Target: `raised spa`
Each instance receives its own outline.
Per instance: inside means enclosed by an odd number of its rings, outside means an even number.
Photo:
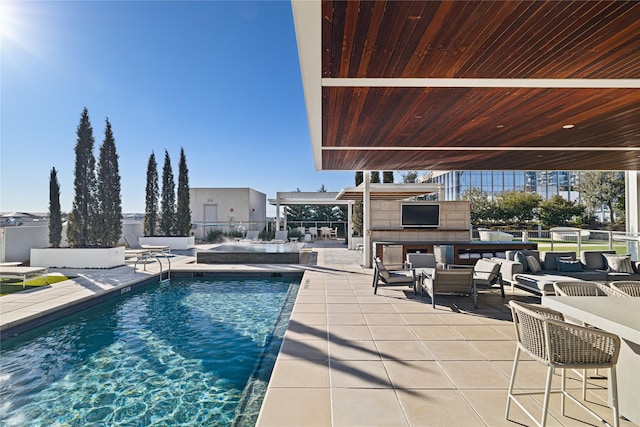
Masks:
[[[295,242],[285,243],[246,243],[240,242],[233,244],[234,243],[225,244],[203,251],[201,250],[197,252],[197,262],[205,264],[300,264],[304,263],[302,259],[304,243]]]

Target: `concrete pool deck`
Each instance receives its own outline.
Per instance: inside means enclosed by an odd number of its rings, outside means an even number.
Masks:
[[[513,295],[507,286],[507,299],[502,301],[497,290],[485,291],[478,297],[479,307],[475,311],[469,298],[441,298],[433,310],[428,297],[416,297],[405,287],[379,288],[378,295],[372,295],[372,270],[360,267],[361,254],[329,240],[311,245],[316,256],[316,264],[303,266],[269,265],[196,265],[192,255],[175,255],[172,259],[172,271],[294,271],[304,269],[304,274],[289,326],[269,384],[257,426],[493,426],[534,425],[516,406],[512,405],[509,422],[504,419],[506,396],[515,349],[515,337],[506,302],[510,299],[535,302],[540,299],[516,290]],[[145,273],[140,265],[134,275],[130,265],[107,270],[58,271],[63,273],[77,275],[77,279],[0,297],[0,323],[2,327],[47,314],[50,310],[71,305],[103,293],[115,292],[159,274],[158,263],[150,263]],[[559,398],[553,395],[548,426],[598,426],[595,420],[571,403],[567,404],[567,416],[561,416]],[[545,366],[523,358],[520,366],[518,388],[529,391],[544,389]],[[611,411],[606,405],[606,380],[590,380],[587,405],[607,419],[611,420]],[[580,396],[580,380],[570,371],[568,385],[576,396]],[[542,398],[537,396],[526,399],[529,409],[539,414]],[[629,421],[621,420],[620,426],[634,426]],[[559,376],[554,376],[554,386],[559,385]]]

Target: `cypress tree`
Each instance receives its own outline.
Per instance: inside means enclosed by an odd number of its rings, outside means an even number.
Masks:
[[[182,147],[180,153],[179,170],[177,192],[177,207],[175,231],[178,236],[189,236],[191,231],[191,221],[190,200],[189,189],[188,170],[186,162],[186,156]]]
[[[176,220],[175,191],[175,184],[169,155],[166,149],[165,152],[165,159],[163,168],[162,181],[161,206],[160,227],[160,232],[165,236],[169,236],[173,235]]]
[[[51,169],[50,178],[50,191],[49,214],[49,242],[52,247],[57,248],[60,246],[62,231],[62,220],[60,204],[60,188],[55,167]]]
[[[75,195],[71,211],[68,220],[67,238],[70,246],[75,247],[85,247],[93,243],[91,239],[91,229],[93,216],[97,210],[95,195],[96,190],[95,161],[93,153],[94,140],[92,127],[90,121],[87,108],[85,106],[77,130],[77,141],[75,149],[76,156],[74,185]]]
[[[145,236],[155,236],[158,229],[158,210],[159,190],[157,166],[154,153],[152,152],[148,161],[146,185],[146,197],[144,223],[144,232]]]
[[[99,150],[99,159],[97,169],[97,204],[98,208],[95,220],[95,225],[94,235],[95,241],[98,246],[109,247],[116,246],[122,234],[122,214],[121,197],[120,193],[121,187],[118,162],[118,156],[110,122],[107,117],[106,121],[104,141]]]
[[[353,211],[352,222],[353,230],[362,236],[363,224],[363,202],[359,200],[354,203],[353,207]],[[355,176],[355,185],[358,186],[364,182],[364,173],[361,171],[356,171]]]
[[[393,171],[384,171],[383,174],[383,183],[393,183],[394,181],[394,175]]]
[[[380,173],[377,171],[371,171],[370,174],[370,182],[373,183],[380,183]]]

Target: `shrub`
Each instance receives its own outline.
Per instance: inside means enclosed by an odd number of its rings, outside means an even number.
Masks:
[[[211,229],[207,232],[207,236],[206,240],[211,243],[219,243],[223,241],[224,239],[224,234],[221,230],[215,229]]]

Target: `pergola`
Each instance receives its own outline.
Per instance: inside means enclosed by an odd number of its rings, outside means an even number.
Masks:
[[[280,206],[303,205],[327,205],[331,206],[346,205],[350,205],[349,201],[338,201],[336,198],[339,193],[333,192],[276,192],[276,199],[268,199],[269,203],[276,207],[276,230],[280,229]],[[351,210],[349,207],[348,212],[349,218],[348,222],[349,226],[349,232],[351,232]],[[285,214],[283,227],[287,229],[287,219]]]
[[[355,187],[348,187],[341,190],[336,197],[339,200],[366,201],[367,197],[370,200],[401,200],[441,192],[443,187],[439,184],[425,183],[405,183],[401,184],[387,183],[371,183],[367,181]]]
[[[442,188],[440,184],[424,183],[407,183],[401,184],[379,183],[370,183],[367,176],[367,180],[358,186],[345,188],[338,192],[276,192],[276,199],[268,199],[269,203],[276,207],[276,229],[280,230],[280,207],[295,205],[324,205],[335,206],[348,205],[347,235],[351,237],[353,230],[352,221],[353,205],[355,201],[363,201],[363,233],[366,239],[369,228],[369,201],[374,200],[403,200],[415,197],[441,192]],[[283,227],[287,229],[287,220],[285,214]],[[365,263],[369,254],[365,248]]]
[[[627,231],[638,232],[640,228],[640,54],[640,1],[525,0],[385,1],[292,0],[292,5],[315,167],[322,170],[626,170],[627,206]]]

